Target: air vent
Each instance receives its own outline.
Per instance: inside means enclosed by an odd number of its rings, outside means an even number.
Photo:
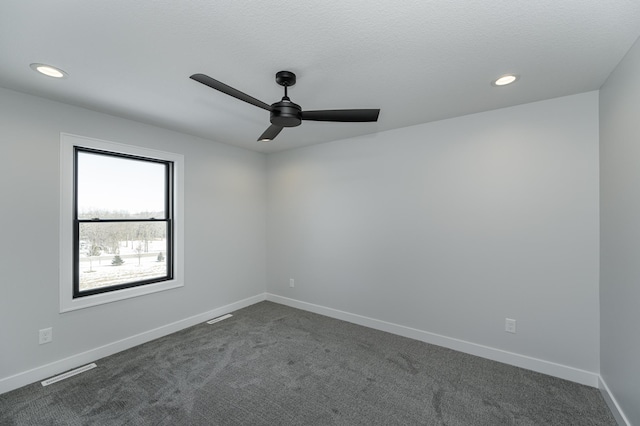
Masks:
[[[208,321],[207,320],[207,324],[213,324],[223,320],[229,318],[233,316],[232,314],[228,314],[221,316]]]
[[[53,377],[48,379],[41,382],[42,386],[47,386],[84,372],[97,367],[95,363],[90,364],[86,365]]]

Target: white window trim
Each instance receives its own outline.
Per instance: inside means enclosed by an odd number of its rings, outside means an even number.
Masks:
[[[61,198],[60,211],[60,271],[59,284],[61,313],[131,298],[184,286],[184,166],[184,159],[183,155],[80,136],[65,133],[61,133],[60,158],[60,174],[61,178],[60,187]],[[73,294],[73,210],[74,150],[75,146],[91,148],[100,150],[174,162],[174,213],[173,222],[174,226],[173,279],[157,283],[150,284],[97,294],[74,299]]]

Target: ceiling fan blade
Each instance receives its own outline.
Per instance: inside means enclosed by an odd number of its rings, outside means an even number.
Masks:
[[[346,122],[370,122],[377,121],[380,110],[378,109],[345,109],[341,110],[323,110],[301,111],[301,120],[323,121]]]
[[[208,86],[221,92],[253,105],[264,109],[271,112],[271,106],[236,89],[203,74],[194,74],[189,77],[198,82]]]
[[[262,141],[265,142],[273,140],[281,131],[283,127],[272,124],[258,139],[258,141]]]

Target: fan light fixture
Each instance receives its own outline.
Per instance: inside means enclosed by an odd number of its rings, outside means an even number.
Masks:
[[[29,65],[33,70],[50,77],[57,78],[65,78],[69,75],[66,72],[58,68],[49,65],[38,63],[33,63]]]
[[[511,84],[518,80],[519,76],[512,74],[508,74],[500,77],[494,81],[493,80],[492,85],[497,86],[503,86]]]

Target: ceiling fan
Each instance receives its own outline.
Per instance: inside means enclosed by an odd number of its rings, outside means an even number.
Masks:
[[[276,82],[284,88],[284,95],[281,101],[269,105],[234,88],[203,74],[194,74],[189,77],[194,80],[226,94],[270,112],[270,127],[259,137],[257,141],[271,141],[279,134],[284,127],[294,127],[300,125],[302,120],[342,122],[373,122],[378,120],[380,109],[355,109],[321,110],[303,111],[301,107],[290,100],[287,93],[287,88],[296,84],[296,75],[289,71],[278,71],[276,75]]]

